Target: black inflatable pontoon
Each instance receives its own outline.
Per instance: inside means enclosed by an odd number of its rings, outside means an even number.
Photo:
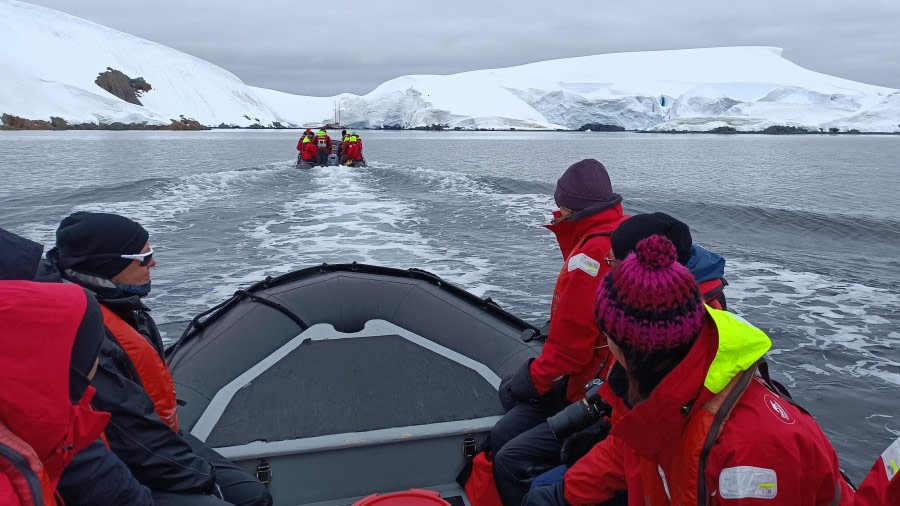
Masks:
[[[469,504],[454,478],[464,464],[464,448],[472,449],[483,439],[503,412],[496,393],[500,378],[515,371],[522,362],[540,353],[538,341],[523,342],[522,338],[539,330],[498,307],[493,301],[476,297],[424,271],[344,264],[310,268],[261,281],[194,319],[181,339],[169,349],[169,360],[179,399],[187,403],[179,408],[179,423],[186,429],[252,473],[272,471],[270,489],[277,504],[348,504],[365,495],[429,487],[456,504]]]

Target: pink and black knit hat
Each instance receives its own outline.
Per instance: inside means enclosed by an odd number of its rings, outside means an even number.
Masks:
[[[676,249],[671,241],[661,235],[654,235],[638,242],[634,252],[618,263],[604,279],[598,291],[595,307],[595,317],[599,328],[609,336],[616,344],[638,352],[648,352],[678,348],[694,341],[701,331],[706,312],[695,279],[688,269],[678,263]]]

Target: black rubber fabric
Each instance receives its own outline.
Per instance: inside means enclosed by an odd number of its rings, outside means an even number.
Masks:
[[[483,377],[471,369],[396,335],[314,341],[303,344],[237,393],[206,441],[212,448],[246,444],[251,440],[279,441],[317,436],[486,417],[503,414],[496,391]],[[448,381],[454,383],[456,388],[444,388]]]

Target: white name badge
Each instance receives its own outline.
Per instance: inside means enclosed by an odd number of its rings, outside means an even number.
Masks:
[[[579,269],[594,277],[598,275],[600,267],[600,263],[583,253],[580,253],[570,257],[567,266],[568,271],[570,272],[574,270]]]
[[[774,499],[777,494],[777,476],[774,470],[750,466],[737,466],[723,469],[719,476],[719,493],[722,498],[729,499],[757,498],[762,499]]]

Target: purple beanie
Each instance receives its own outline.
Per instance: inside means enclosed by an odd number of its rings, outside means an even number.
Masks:
[[[606,209],[620,203],[622,199],[620,195],[613,192],[608,173],[602,163],[594,159],[585,159],[570,166],[558,180],[554,196],[556,204],[578,212],[590,208]]]
[[[638,242],[634,252],[618,263],[604,279],[598,291],[595,307],[595,317],[599,328],[617,344],[625,348],[639,352],[650,352],[677,348],[693,342],[700,333],[706,312],[695,279],[688,269],[678,263],[676,250],[671,240],[659,235],[654,235]]]

